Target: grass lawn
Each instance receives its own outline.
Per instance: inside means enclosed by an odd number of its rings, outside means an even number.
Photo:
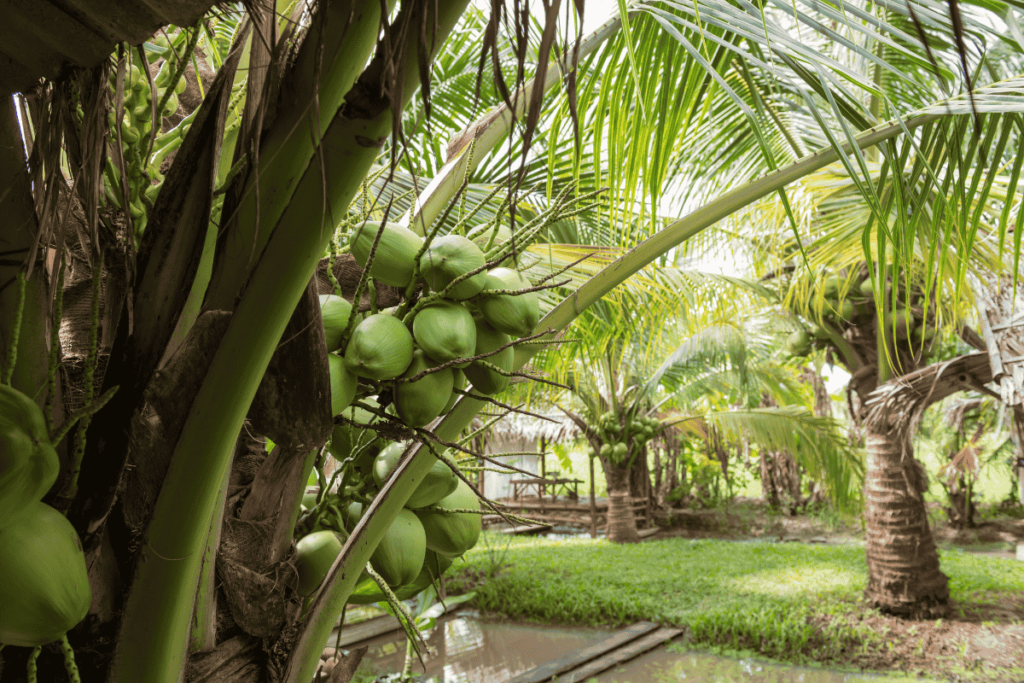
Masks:
[[[483,612],[526,621],[580,625],[613,625],[648,620],[688,627],[691,648],[755,656],[792,663],[904,671],[961,680],[1024,682],[1024,563],[951,551],[942,553],[942,567],[949,577],[953,611],[945,621],[914,622],[885,617],[863,605],[866,571],[863,546],[751,543],[676,538],[619,546],[605,541],[552,541],[485,534],[476,548],[451,569],[449,591],[477,590],[474,605]]]

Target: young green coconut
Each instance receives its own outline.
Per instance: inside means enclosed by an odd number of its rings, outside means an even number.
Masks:
[[[345,352],[344,359],[346,368],[355,375],[378,381],[399,377],[409,366],[413,358],[413,337],[404,324],[394,316],[383,314],[376,314],[368,317],[356,326]]]
[[[438,417],[450,398],[454,384],[454,376],[451,368],[444,368],[412,382],[396,382],[394,386],[394,405],[398,416],[405,424],[415,427],[425,426]],[[404,374],[404,378],[412,377],[437,365],[418,348],[414,353],[412,362]]]
[[[497,268],[488,272],[486,282],[477,304],[484,319],[497,330],[516,337],[527,336],[533,332],[540,318],[539,302],[536,291],[516,295],[510,294],[488,294],[488,291],[507,290],[521,290],[531,288],[531,283],[517,271],[509,268]]]
[[[480,361],[475,361],[464,369],[464,373],[475,389],[482,394],[491,395],[499,393],[507,388],[510,382],[510,378],[486,366]],[[511,338],[506,334],[495,329],[485,320],[481,318],[475,318],[477,333],[477,340],[475,355],[489,353],[511,342]],[[510,372],[513,366],[514,358],[514,349],[510,346],[498,353],[487,357],[483,360],[506,372]]]
[[[332,416],[336,416],[344,411],[353,401],[358,387],[358,378],[346,368],[343,359],[334,353],[328,354],[330,376],[331,408]]]
[[[81,543],[72,525],[57,510],[40,502],[31,502],[0,533],[0,643],[26,647],[35,647],[59,640],[85,617],[91,602],[91,590]]]
[[[403,507],[397,516],[385,533],[371,556],[370,562],[374,569],[389,586],[398,587],[413,582],[420,573],[426,553],[426,539],[423,525],[414,513]],[[352,503],[347,510],[346,521],[353,528],[363,514],[363,506],[358,503]]]
[[[327,351],[332,352],[341,347],[343,339],[343,334],[346,328],[352,307],[350,303],[342,297],[334,295],[319,295],[321,314],[327,345]]]
[[[477,544],[482,528],[482,523],[480,514],[422,510],[416,512],[425,531],[427,548],[441,554],[452,556],[462,555]],[[436,507],[446,510],[466,509],[479,510],[479,501],[471,488],[464,482],[459,480],[456,490],[437,503]]]
[[[476,344],[476,327],[471,313],[461,304],[445,301],[440,301],[425,307],[417,313],[413,321],[413,336],[416,342],[426,353],[429,357],[441,363],[473,356]],[[469,363],[462,363],[456,367],[464,367]]]
[[[458,392],[465,389],[467,382],[465,374],[461,369],[456,368],[453,371],[454,380],[452,393],[441,414],[444,415],[451,411],[460,396]]]
[[[425,554],[423,566],[419,574],[413,582],[393,589],[394,596],[401,600],[409,600],[440,578],[453,562],[453,558],[427,550]],[[364,573],[365,578],[361,579],[347,601],[347,604],[364,605],[388,601],[374,580]]]
[[[416,263],[415,258],[423,244],[423,239],[407,228],[389,222],[384,228],[370,270],[370,275],[377,281],[387,285],[402,288],[407,287],[412,280]],[[380,227],[380,222],[366,221],[354,231],[350,243],[352,255],[361,267],[366,268],[372,246]]]
[[[485,252],[506,242],[512,239],[512,230],[507,226],[503,224],[499,225],[481,225],[473,229],[467,234],[467,238],[474,242],[479,248]]]
[[[469,272],[483,267],[486,262],[484,254],[478,246],[468,239],[459,235],[447,235],[433,240],[420,259],[420,274],[432,291],[440,292],[450,285],[455,279]],[[445,294],[448,299],[465,300],[477,295],[484,287],[486,280],[486,273],[479,272],[460,282]]]
[[[417,509],[435,504],[455,491],[458,485],[459,480],[456,474],[442,460],[436,460],[405,505],[409,509]],[[373,464],[373,477],[376,484],[380,486],[388,479],[398,464],[408,445],[407,441],[391,444],[379,453]]]
[[[307,535],[300,539],[297,544],[295,561],[298,580],[296,591],[300,596],[307,597],[315,593],[326,577],[330,569],[343,547],[343,539],[339,534],[331,530],[320,530]]]
[[[33,503],[39,502],[55,482],[59,469],[58,456],[49,439],[42,411],[28,396],[9,386],[0,384],[0,530],[16,521],[17,517]]]

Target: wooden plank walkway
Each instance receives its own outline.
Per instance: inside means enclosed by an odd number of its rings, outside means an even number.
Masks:
[[[354,624],[346,624],[341,635],[340,646],[344,648],[383,635],[402,630],[401,624],[396,617],[388,614]],[[337,624],[333,630],[328,644],[333,647],[338,636],[338,629]],[[466,605],[461,603],[453,606],[447,614],[454,613]]]
[[[582,683],[592,677],[649,651],[677,637],[683,633],[683,629],[661,628],[576,669],[558,677],[560,682],[569,683]]]
[[[659,625],[652,622],[639,622],[616,633],[604,640],[525,672],[511,679],[506,683],[542,683],[604,656],[613,651],[659,629]]]
[[[551,524],[541,524],[537,525],[532,525],[518,526],[502,530],[501,533],[505,535],[528,535],[551,530],[554,526]]]

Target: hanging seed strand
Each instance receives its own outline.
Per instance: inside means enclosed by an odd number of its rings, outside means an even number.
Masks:
[[[341,286],[334,273],[335,262],[338,256],[338,250],[336,241],[333,238],[330,243],[330,255],[327,270],[328,279],[331,285],[333,294],[340,297],[342,296]]]
[[[60,342],[59,332],[62,317],[63,297],[63,287],[66,263],[63,250],[61,250],[54,304],[54,310],[52,323],[49,354],[47,370],[47,396],[44,407],[44,415],[48,433],[52,435],[54,430],[53,417],[53,405],[56,398],[56,378],[59,360]]]
[[[71,683],[81,683],[80,674],[75,659],[75,654],[73,649],[69,642],[66,634],[62,636],[61,645],[61,649],[64,656],[64,661],[66,670]]]
[[[16,362],[24,307],[26,284],[24,272],[20,272],[16,275],[18,290],[18,304],[14,319],[11,328],[9,353],[8,356],[9,363],[4,370],[2,383],[9,386],[11,383]]]
[[[41,651],[41,647],[36,645],[29,654],[26,667],[27,683],[38,683],[37,672],[37,661]]]

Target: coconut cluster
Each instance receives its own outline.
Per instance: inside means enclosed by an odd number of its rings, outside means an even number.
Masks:
[[[401,225],[366,221],[351,231],[350,252],[374,284],[404,289],[406,302],[395,308],[362,315],[342,296],[320,296],[322,320],[329,354],[332,414],[341,417],[327,448],[345,471],[336,493],[318,490],[304,500],[296,560],[300,595],[308,596],[317,590],[341,549],[344,540],[363,516],[366,504],[381,490],[411,445],[385,439],[391,418],[409,427],[423,427],[450,410],[469,382],[476,394],[495,395],[508,387],[514,359],[512,341],[532,333],[540,318],[539,301],[530,281],[514,268],[487,266],[511,240],[511,231],[505,226],[482,226],[464,236],[455,234],[436,237],[428,241]],[[455,558],[475,545],[482,529],[480,511],[477,495],[460,477],[450,455],[441,454],[388,529],[370,559],[372,568],[400,600],[413,596],[438,579]],[[348,602],[356,605],[386,600],[375,580],[363,575]]]
[[[154,110],[160,103],[164,107],[155,113],[161,120],[172,115],[178,110],[180,96],[187,87],[187,82],[178,71],[179,62],[174,53],[183,54],[188,36],[185,31],[180,31],[169,40],[163,36],[155,38],[149,56],[154,62],[163,59],[151,86],[148,76],[139,66],[132,64],[125,74],[122,105],[124,115],[118,122],[113,110],[108,115],[108,124],[115,140],[119,132],[124,160],[125,182],[128,204],[122,194],[121,171],[108,157],[104,171],[104,196],[108,205],[116,206],[132,216],[137,233],[142,234],[147,218],[147,206],[152,208],[161,184],[152,184],[149,170],[160,179],[159,172],[160,163],[179,146],[188,126],[177,126],[163,135],[152,136]],[[139,151],[149,149],[144,143],[147,136],[154,137],[152,148],[153,157],[150,161]],[[111,92],[116,89],[117,71],[112,71],[110,77]],[[156,102],[152,101],[155,88]]]
[[[805,357],[816,348],[825,348],[831,343],[833,335],[843,336],[848,329],[870,324],[877,318],[872,280],[863,273],[851,285],[849,291],[843,294],[843,288],[847,283],[847,278],[842,276],[832,276],[825,279],[822,284],[823,305],[820,310],[820,318],[794,331],[787,337],[783,352],[784,357]],[[896,343],[915,349],[932,341],[936,333],[934,319],[927,319],[921,309],[914,306],[922,297],[922,293],[914,287],[908,292],[900,283],[897,287],[897,303],[881,322],[892,332]],[[887,301],[892,294],[891,283],[887,283],[885,295]]]
[[[629,443],[635,444],[637,449],[641,448],[661,430],[661,422],[656,418],[642,415],[631,417],[625,412],[619,414],[613,411],[607,411],[598,418],[596,427],[601,443],[599,448],[592,447],[589,452],[591,458],[599,455],[615,463],[619,463],[625,460],[629,451]]]
[[[91,601],[91,592],[81,543],[73,527],[61,513],[40,501],[56,480],[59,468],[58,457],[50,441],[42,412],[30,398],[9,386],[0,384],[0,578],[0,644],[28,647],[40,646],[58,640],[85,617]]]
[[[456,510],[479,510],[479,502],[474,492],[456,473],[447,453],[443,459],[437,459],[387,530],[371,557],[371,566],[400,600],[410,598],[439,579],[455,558],[475,546],[482,529],[480,515]],[[362,500],[371,500],[392,475],[410,446],[407,442],[387,442],[370,430],[346,423],[336,428],[331,447],[336,458],[344,452],[357,454],[350,471],[356,485],[336,493],[310,492],[303,501],[303,517],[299,526],[304,534],[297,544],[297,567],[300,595],[310,596],[320,585],[341,549],[343,541],[364,515],[365,507],[361,500],[354,500],[352,493],[359,490]],[[387,600],[372,577],[363,575],[349,599],[349,604],[366,604]],[[354,406],[345,415],[354,422],[370,425],[379,417]]]
[[[486,270],[485,250],[512,237],[507,228],[482,227],[466,236],[450,235],[434,238],[430,243],[403,226],[368,221],[354,229],[349,246],[354,257],[375,282],[405,289],[409,297],[420,296],[414,304],[364,316],[346,338],[352,306],[339,296],[321,296],[321,311],[331,359],[332,385],[332,408],[335,415],[350,404],[363,385],[362,395],[376,394],[390,387],[396,417],[410,427],[422,427],[449,411],[468,380],[476,392],[486,395],[498,394],[509,385],[514,355],[512,340],[532,333],[540,317],[539,300],[528,279],[513,268],[498,267]]]

